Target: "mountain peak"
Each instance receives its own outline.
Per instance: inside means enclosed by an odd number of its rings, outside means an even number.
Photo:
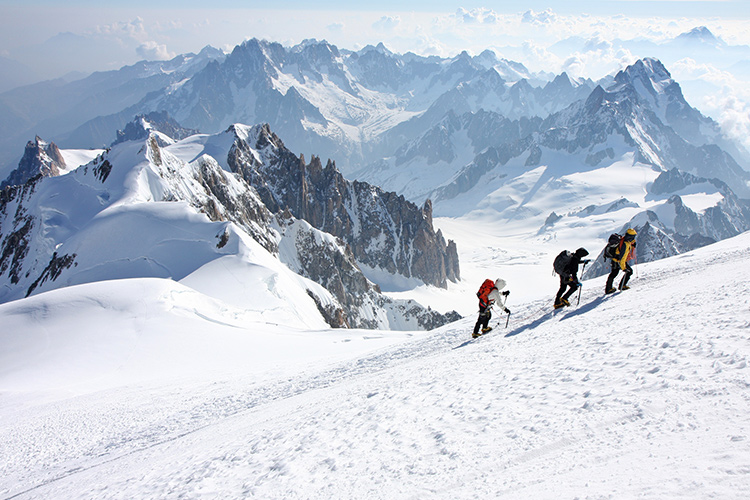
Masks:
[[[393,55],[393,53],[382,43],[384,42],[379,42],[377,46],[376,45],[376,50],[381,53],[388,55]]]
[[[655,94],[660,94],[674,82],[669,72],[659,60],[651,58],[645,58],[637,61],[615,75],[615,83],[618,85],[639,83],[651,92]]]
[[[572,88],[579,85],[572,80],[566,72],[563,72],[557,76],[547,85],[553,88]]]
[[[137,115],[124,129],[117,131],[117,138],[112,145],[127,141],[144,139],[148,137],[152,131],[156,132],[166,137],[161,138],[162,145],[171,142],[166,139],[176,140],[180,140],[195,134],[200,133],[196,130],[184,128],[173,119],[168,112],[163,111]]]
[[[727,44],[721,39],[717,37],[705,26],[700,26],[694,28],[688,32],[682,33],[675,40],[691,43],[696,43],[714,46],[723,46]]]
[[[66,169],[66,163],[60,151],[54,142],[46,142],[37,135],[34,141],[28,141],[22,158],[17,168],[11,172],[7,179],[0,184],[0,188],[12,185],[20,185],[25,183],[32,178],[38,175],[49,177],[60,175],[60,170]]]

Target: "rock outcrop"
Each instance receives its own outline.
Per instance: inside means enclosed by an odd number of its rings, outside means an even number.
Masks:
[[[0,189],[12,185],[22,185],[35,176],[40,175],[47,177],[60,175],[61,170],[66,169],[66,163],[57,145],[53,142],[48,143],[44,141],[38,136],[34,140],[27,143],[23,156],[18,165],[0,185]]]

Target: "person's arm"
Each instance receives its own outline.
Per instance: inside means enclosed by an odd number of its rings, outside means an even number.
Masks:
[[[500,309],[506,313],[510,314],[510,310],[506,307],[505,308],[505,303],[507,300],[507,298],[511,291],[505,290],[498,295],[501,297],[499,300],[499,305]]]

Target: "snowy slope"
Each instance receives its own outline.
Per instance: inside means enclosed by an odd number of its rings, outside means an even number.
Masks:
[[[0,493],[5,498],[498,498],[744,498],[750,493],[750,418],[747,411],[750,310],[750,232],[692,252],[639,267],[631,290],[603,298],[603,278],[587,282],[579,306],[551,313],[549,297],[539,300],[520,294],[512,282],[513,314],[506,330],[501,316],[494,333],[467,344],[473,316],[429,333],[394,337],[379,331],[375,340],[358,331],[306,331],[253,325],[254,317],[223,308],[152,279],[101,283],[59,290],[0,306],[3,328],[0,346],[0,443]]]

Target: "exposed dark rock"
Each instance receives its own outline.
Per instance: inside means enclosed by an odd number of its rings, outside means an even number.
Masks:
[[[7,179],[0,184],[0,189],[12,185],[22,185],[35,176],[40,175],[47,177],[60,175],[60,170],[65,169],[66,165],[65,161],[57,146],[53,142],[47,143],[37,136],[34,141],[29,141],[25,148],[24,154],[17,168],[11,172]]]
[[[31,284],[27,291],[26,296],[28,297],[36,288],[47,280],[54,281],[59,277],[63,270],[72,266],[75,261],[76,254],[68,255],[63,255],[58,257],[57,252],[54,252],[49,263],[42,272],[40,276]]]
[[[265,205],[273,212],[288,210],[296,217],[307,221],[314,227],[339,237],[349,245],[358,263],[441,287],[447,286],[447,280],[456,281],[460,276],[457,253],[450,251],[441,234],[433,230],[431,203],[421,209],[401,196],[385,191],[366,183],[346,180],[330,159],[324,168],[318,157],[313,157],[309,164],[286,149],[280,139],[270,131],[268,125],[262,125],[250,144],[238,135],[228,157],[229,166],[257,190]],[[266,161],[260,162],[252,151],[263,151]]]
[[[112,168],[112,164],[106,159],[99,164],[95,161],[95,166],[93,170],[95,177],[99,179],[103,184],[111,172]]]

